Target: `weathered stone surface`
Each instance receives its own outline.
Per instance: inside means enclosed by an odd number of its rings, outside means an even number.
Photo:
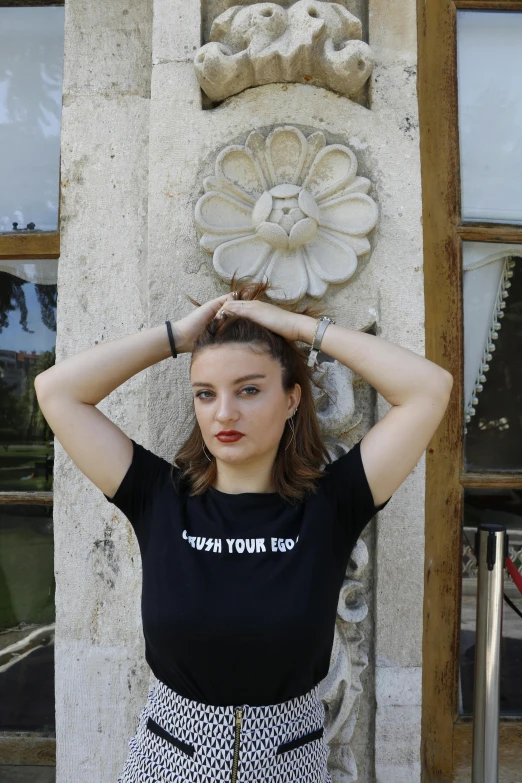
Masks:
[[[422,667],[378,667],[376,678],[376,730],[383,739],[382,745],[377,749],[375,776],[376,783],[418,783],[421,773],[419,739],[419,724],[421,720],[421,704],[420,697],[422,685]]]
[[[126,94],[148,97],[150,93],[152,26],[152,0],[144,0],[138,3],[115,0],[104,5],[101,18],[99,0],[67,0],[64,36],[64,66],[63,95],[75,94],[100,93],[114,97]]]
[[[57,783],[80,779],[86,783],[115,779],[126,755],[128,738],[134,731],[134,715],[146,697],[149,673],[143,658],[143,639],[139,614],[140,563],[138,546],[129,523],[80,472],[59,443],[55,441],[54,525],[55,547],[57,632],[55,657],[56,683]],[[146,227],[147,151],[149,100],[129,95],[116,99],[90,94],[76,97],[64,106],[62,125],[61,253],[58,270],[59,304],[57,312],[57,362],[100,341],[139,331],[147,322]],[[147,440],[146,372],[132,378],[99,403],[99,409],[132,437],[145,444]]]

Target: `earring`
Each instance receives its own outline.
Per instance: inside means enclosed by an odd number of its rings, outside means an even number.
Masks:
[[[291,417],[288,418],[288,422],[290,427],[292,431],[292,435],[290,439],[290,440],[285,448],[285,450],[287,449],[292,441],[294,441],[294,449],[295,447],[295,429],[294,424],[292,420],[296,413],[298,408],[298,406],[297,406],[293,413]]]
[[[207,451],[206,453],[205,445],[204,441],[202,441],[202,445],[203,451],[205,455],[209,461],[212,461],[212,458],[208,456]]]

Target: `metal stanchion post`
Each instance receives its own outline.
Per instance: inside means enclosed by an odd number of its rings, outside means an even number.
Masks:
[[[508,550],[508,538],[505,527],[501,525],[484,523],[480,525],[475,535],[475,551],[478,567],[476,630],[474,674],[473,719],[472,783],[498,783],[498,761],[500,694],[500,645],[502,625],[503,591],[503,571]]]

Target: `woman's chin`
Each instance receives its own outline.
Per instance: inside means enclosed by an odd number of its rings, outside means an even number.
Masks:
[[[237,441],[237,442],[228,444],[224,443],[219,443],[215,450],[215,455],[217,459],[227,463],[235,463],[244,462],[253,459],[258,459],[260,455],[251,451],[251,449]]]
[[[231,445],[226,445],[223,449],[223,446],[216,450],[216,458],[229,463],[243,461],[249,457],[247,450],[241,449],[231,448]]]

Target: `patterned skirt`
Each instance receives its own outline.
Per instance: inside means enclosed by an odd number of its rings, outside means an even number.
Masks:
[[[213,706],[185,698],[156,678],[138,720],[137,731],[128,742],[129,754],[117,783],[265,783],[332,783],[326,767],[329,749],[324,737],[324,706],[318,695],[318,685],[304,695],[274,705],[256,706],[245,704],[234,706]]]

